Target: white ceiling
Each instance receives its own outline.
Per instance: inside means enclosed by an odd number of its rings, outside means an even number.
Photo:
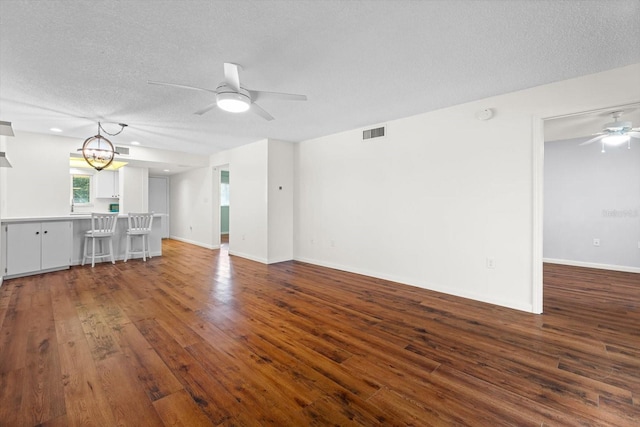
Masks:
[[[63,130],[62,135],[84,139],[96,133],[98,121],[129,124],[121,135],[112,139],[119,146],[135,140],[148,147],[208,154],[266,138],[300,141],[396,119],[491,96],[640,62],[640,1],[554,1],[550,0],[508,1],[356,1],[265,1],[132,0],[122,1],[50,0],[46,1],[0,0],[0,120],[11,121],[16,131],[51,133],[52,126]],[[214,89],[223,78],[223,62],[242,64],[241,82],[250,89],[306,94],[308,102],[265,101],[260,105],[276,118],[270,123],[253,114],[232,114],[215,109],[200,117],[192,113],[215,100],[212,94],[146,84],[151,79]]]

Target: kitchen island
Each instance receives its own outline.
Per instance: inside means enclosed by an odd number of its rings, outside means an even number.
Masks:
[[[84,249],[84,233],[91,229],[91,214],[73,214],[64,216],[2,218],[1,222],[2,230],[2,257],[1,261],[3,278],[10,278],[36,274],[68,268],[72,265],[81,265]],[[127,214],[119,214],[113,241],[114,254],[116,261],[124,260],[126,249],[126,234],[128,226]],[[154,257],[162,255],[162,222],[164,214],[154,214],[154,218],[152,230],[149,236],[150,254]],[[133,243],[136,250],[141,244],[141,239],[134,239]],[[142,258],[142,254],[131,258]],[[104,258],[101,262],[111,262]]]

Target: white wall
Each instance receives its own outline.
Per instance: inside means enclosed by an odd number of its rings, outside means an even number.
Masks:
[[[5,198],[4,197],[5,188],[4,184],[6,180],[5,176],[6,174],[5,170],[6,168],[0,167],[0,221],[3,215],[4,209]],[[6,136],[0,135],[0,151],[5,153],[6,149]],[[4,259],[3,257],[6,252],[5,247],[6,243],[3,238],[0,242],[0,260]],[[3,276],[4,272],[0,269],[0,287],[3,282]]]
[[[534,255],[534,164],[540,118],[630,103],[640,99],[640,63],[631,66],[461,105],[388,123],[388,136],[380,140],[361,141],[361,129],[303,142],[296,147],[296,188],[294,200],[296,259],[397,281],[527,311],[534,311],[533,259]],[[495,118],[485,122],[474,119],[475,112],[488,106],[496,110]],[[495,269],[487,269],[487,258],[495,259]]]
[[[268,177],[267,181],[268,203],[268,263],[274,263],[293,259],[293,219],[294,167],[294,144],[288,142],[269,140],[268,155]]]
[[[212,155],[209,169],[196,172],[173,175],[171,182],[171,215],[172,237],[181,240],[216,249],[219,244],[219,172],[222,167],[227,167],[232,177],[230,188],[230,208],[229,253],[263,263],[272,263],[293,259],[293,143],[265,139],[257,142]],[[195,233],[186,226],[187,222],[206,229],[208,233]],[[195,211],[201,212],[196,219],[191,213]],[[211,203],[203,201],[210,199]]]
[[[388,123],[388,136],[381,140],[361,141],[361,129],[299,144],[297,152],[297,191],[295,195],[296,235],[296,259],[442,291],[528,310],[529,288],[512,286],[527,281],[531,266],[530,207],[531,193],[531,148],[526,136],[531,127],[530,118],[501,110],[501,117],[488,122],[478,122],[472,118],[477,107],[450,109]],[[495,258],[497,269],[486,270],[487,257]],[[523,234],[522,229],[530,233],[521,240],[505,237]]]
[[[212,217],[212,207],[214,203],[212,199],[212,167],[205,167],[183,173],[172,175],[170,182],[170,222],[171,238],[195,244],[209,248],[214,248],[214,233]]]
[[[633,142],[630,150],[626,144],[618,147],[606,147],[606,153],[601,153],[601,144],[596,143],[586,146],[578,146],[585,138],[545,143],[544,218],[544,257],[548,261],[597,267],[607,267],[619,270],[640,272],[640,165],[640,141]],[[600,239],[600,246],[593,246],[594,237]]]
[[[148,191],[149,187],[148,178],[148,168],[138,167],[126,166],[118,170],[119,174],[120,198],[119,200],[121,213],[127,213],[132,212],[137,213],[144,212],[148,212]]]
[[[170,237],[170,224],[168,216],[169,212],[169,188],[170,178],[167,176],[149,176],[149,203],[148,210],[152,212],[166,214],[167,216],[163,216],[160,221],[162,226],[162,239]]]
[[[230,185],[230,208],[229,253],[264,263],[268,263],[268,222],[268,197],[267,190],[268,168],[268,151],[269,143],[266,139],[231,150],[227,154],[226,161],[229,165],[229,171],[233,180]],[[219,215],[217,210],[215,216]],[[219,223],[219,218],[215,221]]]
[[[69,159],[71,153],[77,153],[77,149],[81,147],[83,140],[79,139],[25,132],[16,132],[15,137],[6,139],[6,152],[14,168],[2,168],[3,179],[1,183],[0,198],[0,213],[3,218],[30,216],[51,216],[68,215],[70,211],[71,193],[69,177]],[[208,163],[208,157],[140,147],[131,147],[129,158],[133,160],[160,162],[179,162],[186,165],[195,166],[201,163],[204,168]],[[141,180],[141,187],[134,183],[132,188],[121,188],[130,192],[130,197],[123,202],[133,211],[146,211],[148,207],[148,193],[147,169],[143,167],[138,168],[128,165],[125,169],[131,169],[130,177],[138,174]],[[91,210],[98,209],[106,211],[110,202],[97,200]],[[120,185],[127,185],[126,180],[120,179]],[[121,212],[127,212],[123,210],[121,199]]]
[[[175,151],[162,150],[137,146],[131,146],[129,149],[129,155],[121,157],[121,160],[134,159],[139,161],[185,165],[197,167],[207,167],[209,158],[206,156]],[[115,141],[113,145],[117,145]]]
[[[6,151],[13,167],[6,170],[3,192],[2,217],[41,216],[69,215],[71,200],[71,193],[69,171],[69,161],[70,153],[80,146],[76,139],[23,132],[16,132],[16,136],[6,140]]]

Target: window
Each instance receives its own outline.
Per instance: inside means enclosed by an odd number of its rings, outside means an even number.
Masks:
[[[72,189],[73,205],[91,204],[91,183],[92,175],[72,175]]]
[[[229,206],[229,183],[221,183],[221,191],[220,196],[221,206]]]

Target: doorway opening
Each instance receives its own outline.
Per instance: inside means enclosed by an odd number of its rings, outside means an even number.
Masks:
[[[219,180],[220,186],[219,190],[220,198],[219,196],[220,203],[219,207],[220,229],[220,249],[228,252],[230,233],[230,175],[228,165],[219,168],[220,175]]]
[[[148,183],[148,211],[158,214],[163,214],[159,219],[161,223],[161,238],[165,239],[170,237],[170,228],[169,215],[170,209],[169,178],[166,176],[149,176]]]
[[[617,271],[640,272],[636,248],[640,247],[636,240],[640,233],[639,217],[640,205],[639,189],[640,173],[636,166],[640,155],[640,146],[638,139],[632,139],[629,145],[620,146],[608,145],[601,139],[607,134],[603,130],[612,121],[612,114],[622,111],[625,120],[632,121],[635,126],[640,123],[640,104],[635,103],[545,118],[540,121],[541,136],[536,151],[538,178],[533,202],[538,201],[534,223],[538,225],[534,240],[534,305],[542,312],[542,296],[545,282],[543,265],[557,264]]]

